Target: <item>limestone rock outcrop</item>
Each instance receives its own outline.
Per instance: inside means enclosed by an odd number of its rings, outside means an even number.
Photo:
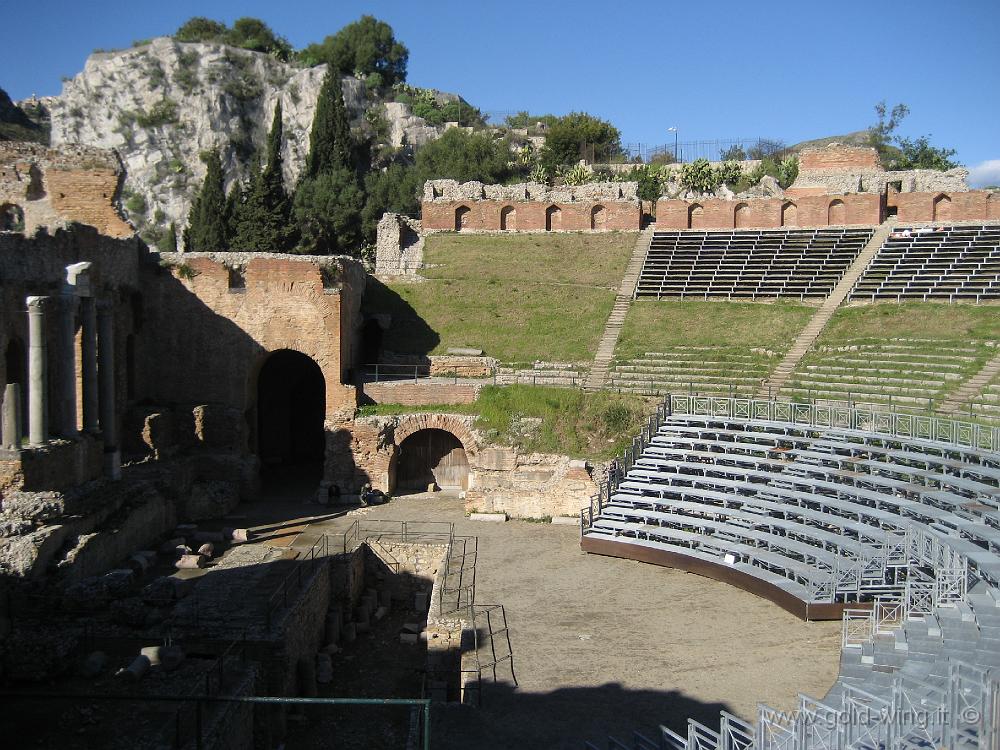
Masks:
[[[220,152],[228,186],[243,176],[247,166],[263,146],[277,101],[282,104],[285,141],[283,154],[286,185],[292,186],[300,174],[309,148],[309,137],[316,101],[327,66],[305,68],[280,61],[268,55],[212,43],[181,43],[163,36],[145,44],[122,51],[92,54],[79,74],[65,82],[61,95],[47,100],[51,121],[51,142],[54,147],[81,144],[117,151],[127,174],[122,201],[132,222],[153,240],[172,222],[182,229],[192,200],[206,173],[199,154],[212,149]],[[354,127],[364,127],[368,110],[386,119],[393,144],[424,143],[439,132],[411,114],[407,105],[386,105],[369,99],[362,80],[346,76],[342,80],[343,95]]]

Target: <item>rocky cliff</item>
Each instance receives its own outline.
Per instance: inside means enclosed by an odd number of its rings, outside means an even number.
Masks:
[[[61,95],[47,101],[51,119],[51,144],[56,147],[77,143],[116,151],[127,173],[122,202],[131,222],[154,244],[171,222],[183,227],[191,201],[206,172],[199,154],[210,149],[220,150],[228,184],[243,176],[255,152],[263,145],[277,101],[282,103],[285,133],[284,162],[286,183],[291,187],[300,174],[309,146],[309,132],[325,66],[304,68],[279,61],[270,56],[217,44],[181,43],[165,37],[128,50],[90,55],[82,72],[65,82]],[[384,120],[387,141],[393,146],[424,142],[437,132],[399,103],[388,106],[367,96],[363,82],[350,76],[342,79],[343,95],[356,127],[369,127],[373,121]]]

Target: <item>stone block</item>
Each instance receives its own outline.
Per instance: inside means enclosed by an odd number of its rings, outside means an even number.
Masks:
[[[506,513],[472,513],[470,516],[470,520],[476,521],[497,522],[502,523],[507,521],[508,517]]]

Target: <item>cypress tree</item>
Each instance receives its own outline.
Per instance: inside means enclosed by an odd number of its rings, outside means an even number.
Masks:
[[[191,208],[188,227],[185,233],[185,243],[187,251],[202,252],[218,251],[227,249],[227,234],[225,217],[226,201],[222,168],[218,153],[213,151],[202,155],[207,167],[206,175],[201,189]]]
[[[328,65],[319,94],[310,136],[310,149],[306,164],[306,173],[309,178],[341,168],[352,169],[352,145],[349,120],[344,102],[339,74]]]
[[[164,244],[165,252],[177,252],[177,237],[176,224],[171,221],[164,239]]]

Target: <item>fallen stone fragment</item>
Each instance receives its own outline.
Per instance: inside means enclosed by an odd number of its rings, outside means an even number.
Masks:
[[[175,564],[175,567],[180,570],[189,569],[196,569],[204,567],[205,557],[200,554],[183,554]]]
[[[136,681],[140,679],[147,674],[151,666],[150,661],[145,655],[138,655],[131,663],[128,667],[118,670],[115,675],[116,678],[125,679]]]
[[[213,557],[214,551],[214,545],[208,542],[201,545],[198,549],[198,554],[204,555],[207,559]]]

